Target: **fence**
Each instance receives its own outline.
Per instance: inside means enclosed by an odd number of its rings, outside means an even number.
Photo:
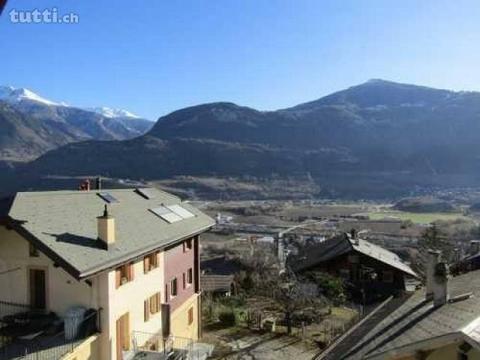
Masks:
[[[198,349],[192,339],[174,336],[170,336],[165,338],[160,334],[156,334],[134,331],[132,334],[133,347],[135,354],[160,353],[164,354],[166,358],[174,360],[195,360],[204,358],[204,350]]]
[[[30,311],[33,309],[30,305],[14,303],[5,301],[0,301],[0,320],[5,316],[13,315],[22,312]],[[1,326],[2,322],[0,321],[0,328]]]
[[[31,315],[40,313],[32,310],[28,306],[3,302],[0,302],[0,324],[4,323],[0,330],[3,340],[0,344],[0,360],[58,360],[70,353],[88,337],[98,332],[99,316],[99,311],[91,309],[86,314],[79,326],[79,330],[77,336],[70,340],[66,338],[62,320],[57,317],[49,326],[45,326],[41,331],[37,329],[35,333],[24,336],[28,331],[23,330],[21,324],[8,325],[5,321],[5,317],[18,315],[23,320],[29,317],[21,314],[24,313]],[[47,314],[43,311],[45,317],[52,316],[51,314]]]

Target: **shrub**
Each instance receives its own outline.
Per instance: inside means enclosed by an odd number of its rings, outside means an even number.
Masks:
[[[220,313],[218,317],[220,322],[224,325],[227,326],[234,326],[236,323],[236,319],[235,315],[233,311],[224,311]]]

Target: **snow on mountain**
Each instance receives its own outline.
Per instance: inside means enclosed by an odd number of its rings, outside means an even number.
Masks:
[[[17,103],[23,101],[33,101],[38,103],[42,103],[48,105],[60,106],[61,104],[48,100],[29,90],[25,88],[15,88],[11,86],[0,86],[0,99],[10,103]]]
[[[0,86],[0,99],[11,104],[18,104],[24,101],[29,101],[50,106],[58,106],[73,107],[65,103],[58,103],[44,98],[30,90],[25,88],[17,88],[10,86]],[[123,118],[140,119],[140,117],[130,112],[125,110],[106,107],[95,107],[93,108],[84,108],[83,110],[96,113],[108,118]]]
[[[99,114],[104,116],[108,118],[116,118],[120,117],[127,118],[132,118],[136,119],[140,118],[140,117],[128,111],[120,109],[115,109],[107,107],[97,107],[93,108],[86,108],[85,110],[91,111]]]

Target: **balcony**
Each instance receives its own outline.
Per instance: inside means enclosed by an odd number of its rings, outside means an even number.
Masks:
[[[31,306],[0,301],[0,360],[24,359],[29,360],[56,360],[61,359],[74,352],[76,348],[90,338],[98,333],[99,313],[96,309],[87,310],[74,329],[65,331],[64,320],[53,313],[49,313],[43,310],[32,309]]]
[[[183,338],[175,336],[170,336],[166,338],[159,334],[154,334],[135,331],[132,333],[133,347],[133,351],[127,359],[132,360],[203,360],[208,358],[211,354],[214,346],[195,342],[191,339]]]

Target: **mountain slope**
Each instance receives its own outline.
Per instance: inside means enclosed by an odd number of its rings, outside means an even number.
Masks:
[[[5,160],[31,159],[54,148],[61,146],[73,141],[83,140],[87,138],[73,128],[63,123],[58,123],[54,121],[39,121],[21,112],[9,104],[0,101],[0,159]]]
[[[153,123],[147,120],[136,117],[128,112],[110,109],[111,113],[107,116],[91,111],[56,103],[43,98],[27,89],[16,89],[12,87],[0,87],[0,95],[2,126],[9,129],[9,139],[4,138],[3,142],[0,142],[0,160],[12,160],[23,161],[33,159],[50,150],[66,144],[90,139],[107,140],[123,140],[142,135],[150,129]]]
[[[30,171],[37,174],[51,173],[75,175],[102,173],[109,176],[155,179],[177,175],[207,175],[294,176],[307,173],[334,191],[404,191],[407,186],[451,186],[473,184],[480,178],[480,151],[477,145],[480,140],[480,93],[440,90],[379,80],[374,80],[292,108],[277,111],[263,112],[229,103],[206,104],[179,110],[161,118],[147,135],[129,141],[117,142],[91,142],[68,145],[45,155],[31,165]]]

